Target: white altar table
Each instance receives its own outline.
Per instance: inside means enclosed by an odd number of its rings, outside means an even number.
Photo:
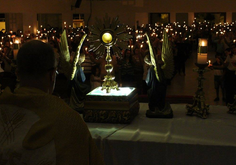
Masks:
[[[172,104],[171,106],[173,110],[174,116],[172,119],[147,118],[145,114],[149,104],[144,103],[140,103],[140,108],[139,115],[133,120],[131,124],[118,124],[96,123],[87,123],[92,136],[95,140],[98,147],[101,151],[107,164],[108,165],[148,165],[165,164],[169,165],[176,164],[189,164],[193,165],[212,164],[236,164],[236,115],[229,114],[227,113],[228,109],[226,106],[210,106],[210,114],[207,119],[202,119],[196,116],[186,116],[186,105],[182,104]]]

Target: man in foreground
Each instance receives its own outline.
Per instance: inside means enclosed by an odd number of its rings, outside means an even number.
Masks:
[[[78,164],[104,164],[101,156],[95,144],[85,123],[77,112],[73,110],[62,100],[52,95],[54,88],[56,77],[56,70],[57,62],[51,46],[40,41],[34,40],[24,44],[18,52],[17,63],[17,75],[20,82],[20,86],[13,94],[8,87],[0,97],[0,164],[11,163],[34,164],[61,164],[65,165]]]

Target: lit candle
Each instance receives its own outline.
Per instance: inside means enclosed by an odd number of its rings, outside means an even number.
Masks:
[[[200,64],[206,64],[207,62],[207,39],[205,39],[199,38],[199,42],[198,46],[199,44],[198,50],[197,63]]]
[[[16,60],[18,51],[20,47],[20,39],[16,38],[14,40],[13,48],[13,52],[14,60]]]
[[[207,39],[205,39],[199,38],[199,53],[207,53]]]
[[[140,47],[141,50],[143,48],[143,44],[141,44]]]
[[[66,29],[66,22],[64,22],[64,26]]]

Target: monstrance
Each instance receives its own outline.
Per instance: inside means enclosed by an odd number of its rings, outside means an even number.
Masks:
[[[102,22],[101,20],[96,18],[96,24],[90,27],[91,34],[89,36],[90,47],[90,51],[92,51],[96,53],[99,57],[105,54],[106,54],[106,59],[105,57],[107,64],[105,65],[105,69],[107,73],[107,74],[104,78],[104,82],[103,82],[101,90],[107,89],[106,90],[107,93],[110,93],[111,89],[114,89],[119,90],[117,82],[114,81],[115,77],[115,76],[111,74],[112,70],[113,70],[113,66],[111,63],[112,59],[111,56],[111,52],[113,53],[112,55],[116,55],[120,56],[121,54],[121,50],[123,49],[127,49],[128,47],[128,43],[127,43],[132,36],[126,33],[126,30],[124,25],[119,23],[118,18],[118,17],[112,19],[112,20],[106,15]]]
[[[97,18],[94,26],[90,27],[91,33],[89,37],[90,45],[90,51],[94,52],[99,56],[106,55],[106,63],[105,67],[107,74],[101,87],[96,88],[86,95],[86,100],[84,104],[84,111],[83,115],[84,121],[89,122],[115,123],[127,124],[131,122],[139,112],[139,108],[138,95],[136,88],[132,87],[122,87],[118,88],[118,84],[114,81],[115,77],[111,74],[113,67],[111,63],[112,60],[111,55],[121,56],[121,50],[124,50],[128,48],[128,41],[132,36],[126,33],[126,29],[125,26],[120,24],[117,17],[111,20],[107,15],[103,20],[103,22]],[[105,89],[107,91],[102,91]]]

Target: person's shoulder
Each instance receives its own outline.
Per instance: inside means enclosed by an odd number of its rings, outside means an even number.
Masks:
[[[55,122],[56,125],[63,123],[64,126],[74,126],[75,129],[82,128],[84,129],[85,125],[86,125],[79,113],[72,109],[65,101],[61,99],[56,96],[51,95],[50,103],[49,103],[51,107],[49,110],[51,109],[51,113],[49,114],[53,115],[51,117],[56,119]]]
[[[47,101],[47,104],[51,104],[49,105],[55,109],[61,110],[65,110],[67,113],[67,111],[71,113],[72,111],[73,113],[73,109],[62,99],[57,96],[51,95],[49,95],[47,100],[44,101]],[[58,112],[60,112],[59,110]]]

